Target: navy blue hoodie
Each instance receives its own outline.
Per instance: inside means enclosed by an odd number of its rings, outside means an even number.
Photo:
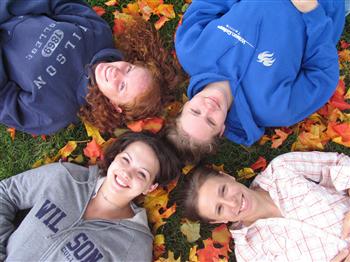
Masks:
[[[121,53],[114,48],[112,33],[109,25],[92,10],[83,0],[30,0],[26,1],[0,0],[0,7],[0,107],[0,123],[13,127],[19,130],[34,134],[50,134],[77,120],[77,113],[81,105],[85,104],[85,97],[87,93],[89,67],[98,61],[117,61],[122,59]]]
[[[336,45],[344,26],[344,0],[319,0],[319,6],[314,10],[307,13],[301,13],[293,5],[290,0],[271,0],[267,1],[245,0],[194,0],[184,15],[182,24],[177,31],[175,43],[176,50],[180,63],[191,78],[187,96],[191,98],[203,89],[207,84],[218,81],[226,80],[230,82],[231,90],[234,100],[226,119],[225,136],[232,141],[240,144],[251,145],[263,135],[264,127],[281,126],[289,126],[303,119],[321,107],[330,98],[336,87],[339,76],[339,69]]]

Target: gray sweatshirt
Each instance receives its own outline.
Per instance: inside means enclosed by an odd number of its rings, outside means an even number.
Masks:
[[[94,193],[98,179],[98,169],[95,165],[88,168],[69,163],[55,163],[25,172],[13,177],[0,181],[0,261],[59,261],[152,261],[152,242],[153,238],[148,227],[145,210],[133,205],[135,216],[130,219],[112,220],[114,221],[100,219],[92,220],[84,220],[82,216],[89,201]],[[21,209],[31,209],[16,231],[13,222],[16,212]]]

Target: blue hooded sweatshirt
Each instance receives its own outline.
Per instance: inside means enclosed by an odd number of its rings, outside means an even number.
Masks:
[[[50,134],[77,120],[77,112],[84,103],[87,92],[89,68],[98,61],[117,61],[122,59],[121,53],[115,49],[111,30],[108,24],[93,11],[83,0],[31,0],[27,1],[1,0],[0,7],[0,123],[13,127],[19,130],[34,134]]]
[[[182,66],[191,77],[187,95],[191,98],[203,89],[207,84],[218,81],[229,80],[233,101],[225,122],[226,127],[224,135],[233,142],[249,146],[259,139],[264,133],[264,127],[281,126],[289,126],[303,119],[320,108],[332,95],[336,87],[339,76],[339,68],[336,44],[342,32],[344,24],[344,0],[320,0],[317,8],[307,13],[302,13],[296,9],[290,0],[272,0],[266,1],[246,0],[238,1],[194,0],[183,17],[183,21],[176,34],[175,44],[177,55]]]

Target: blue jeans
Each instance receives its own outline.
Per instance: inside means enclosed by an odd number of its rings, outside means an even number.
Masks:
[[[345,16],[347,16],[350,12],[350,0],[345,0]]]

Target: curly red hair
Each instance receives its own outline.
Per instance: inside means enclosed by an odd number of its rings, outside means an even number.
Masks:
[[[122,51],[125,57],[125,61],[138,65],[147,69],[151,74],[152,78],[150,87],[130,104],[119,105],[123,112],[119,113],[109,100],[108,98],[103,95],[94,81],[94,77],[90,77],[89,91],[86,97],[86,103],[80,110],[79,114],[81,118],[95,126],[101,131],[111,133],[117,128],[123,126],[129,121],[134,121],[157,115],[160,113],[163,105],[172,99],[172,95],[174,89],[183,78],[183,73],[179,65],[172,57],[168,49],[165,49],[162,41],[158,33],[146,23],[140,20],[138,20],[129,27],[127,32],[118,37],[116,47]]]

